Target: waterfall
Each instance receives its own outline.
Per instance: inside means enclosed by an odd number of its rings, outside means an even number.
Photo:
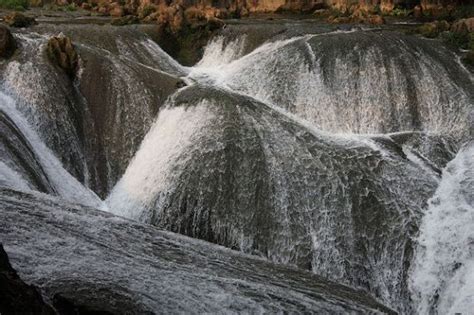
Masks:
[[[3,160],[0,165],[0,171],[2,175],[0,183],[5,186],[20,190],[44,190],[43,192],[49,193],[60,196],[69,201],[102,209],[104,206],[102,202],[94,193],[83,186],[63,168],[61,164],[48,148],[43,144],[39,137],[30,127],[24,118],[15,107],[15,103],[13,99],[0,91],[0,124],[2,132],[1,152]],[[13,134],[9,135],[9,128]],[[37,180],[32,180],[31,178],[40,178]]]
[[[233,59],[226,65],[212,64],[212,60],[227,60],[227,49],[242,50],[241,40],[235,41],[225,49],[221,49],[222,54],[217,58],[216,49],[222,41],[210,44],[195,72],[202,76],[203,70],[216,77],[216,83],[251,96],[261,101],[277,105],[312,123],[321,129],[333,132],[372,133],[382,133],[406,130],[420,130],[442,134],[451,134],[464,138],[472,123],[468,118],[472,108],[472,75],[456,61],[457,57],[445,49],[434,49],[428,41],[395,34],[370,31],[338,32],[310,35],[268,42],[241,58]]]
[[[163,109],[121,179],[106,201],[112,212],[156,225],[163,228],[269,258],[277,262],[296,265],[337,281],[368,290],[387,304],[405,312],[411,311],[407,269],[414,253],[412,241],[428,201],[438,184],[440,171],[453,156],[458,144],[469,137],[473,79],[447,49],[434,49],[428,41],[420,43],[402,35],[369,31],[336,32],[287,38],[267,42],[245,55],[246,36],[232,40],[217,36],[206,48],[203,59],[189,70],[187,79],[192,85],[176,93]],[[381,133],[418,131],[385,135]]]
[[[209,42],[201,61],[192,67],[183,67],[164,51],[140,27],[104,27],[99,30],[85,25],[60,26],[66,35],[71,36],[80,57],[80,69],[74,78],[69,78],[49,61],[44,51],[48,37],[58,33],[57,25],[40,25],[15,35],[22,48],[9,61],[1,63],[0,124],[0,186],[37,195],[51,194],[65,200],[109,211],[107,218],[117,215],[140,222],[136,226],[150,225],[217,244],[279,263],[310,271],[329,280],[364,291],[400,313],[439,313],[468,312],[472,307],[474,262],[472,252],[473,173],[474,78],[453,52],[437,42],[386,30],[321,31],[310,32],[308,26],[295,26],[295,30],[279,32],[255,46],[255,34],[232,36],[223,31]],[[153,238],[145,237],[139,247],[146,251]]]
[[[472,311],[474,295],[474,146],[472,142],[461,149],[455,159],[451,161],[443,172],[442,180],[434,196],[429,203],[429,208],[422,220],[414,265],[411,272],[410,285],[417,306],[418,314],[467,314]]]

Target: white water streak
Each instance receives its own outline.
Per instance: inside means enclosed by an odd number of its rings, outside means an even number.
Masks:
[[[444,171],[441,183],[435,195],[430,201],[429,209],[425,215],[420,230],[419,243],[413,269],[411,275],[410,287],[413,293],[413,298],[417,302],[419,314],[471,314],[474,309],[474,154],[474,142],[470,145],[462,149],[454,160],[450,162]]]

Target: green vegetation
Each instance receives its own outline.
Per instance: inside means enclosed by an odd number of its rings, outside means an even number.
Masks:
[[[142,18],[146,17],[153,13],[154,11],[155,13],[155,7],[151,5],[147,5],[142,9],[141,14]]]
[[[68,12],[76,11],[77,9],[76,5],[73,3],[66,5],[61,7],[63,11],[70,11]]]
[[[29,8],[29,4],[28,0],[0,0],[0,8],[15,10],[19,11],[23,11]]]
[[[465,49],[474,50],[474,33],[468,33],[467,31],[463,32],[453,32],[449,31],[451,32],[445,32],[441,34],[441,37],[444,42],[450,46],[454,48],[458,48]]]
[[[418,29],[418,32],[423,36],[429,38],[435,38],[439,36],[442,32],[448,31],[450,27],[449,23],[443,20],[444,21],[437,21],[421,25]]]
[[[407,17],[413,13],[413,10],[410,10],[398,7],[395,7],[390,13],[391,16],[400,17]]]

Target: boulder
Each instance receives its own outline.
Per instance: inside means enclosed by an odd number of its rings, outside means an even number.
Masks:
[[[120,17],[124,16],[124,10],[122,6],[118,3],[116,2],[114,2],[110,5],[109,10],[109,15],[113,17]]]
[[[22,281],[15,270],[12,267],[1,243],[0,246],[0,314],[41,314],[39,315],[55,314],[54,310],[44,302],[42,297],[37,288],[29,285]]]
[[[12,55],[16,48],[16,44],[15,40],[10,31],[8,27],[1,25],[0,26],[0,58],[8,58]]]
[[[461,19],[459,20],[454,23],[453,24],[451,27],[451,31],[456,32],[466,32],[464,31],[470,32],[474,32],[474,17],[469,17],[471,18]]]
[[[5,16],[4,20],[6,24],[12,27],[23,28],[38,24],[34,18],[26,16],[18,12],[14,12],[9,15]]]
[[[60,35],[60,36],[51,37],[48,42],[47,46],[47,50],[48,56],[51,60],[53,62],[61,68],[70,76],[74,76],[77,70],[78,66],[78,55],[74,47],[70,38],[65,36]]]

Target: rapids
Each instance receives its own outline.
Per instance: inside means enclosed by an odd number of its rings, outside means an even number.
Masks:
[[[174,242],[175,233],[156,248],[149,225],[234,249],[302,272],[294,282],[303,281],[305,269],[334,282],[366,292],[388,307],[401,313],[438,314],[462,312],[474,308],[472,228],[474,223],[473,194],[474,78],[456,54],[438,42],[407,35],[391,29],[359,29],[342,30],[296,22],[254,24],[231,24],[210,41],[200,62],[192,67],[183,67],[153,42],[153,31],[150,26],[122,27],[79,25],[40,24],[32,29],[14,32],[21,49],[11,60],[0,62],[0,187],[4,187],[0,201],[4,218],[13,222],[15,209],[22,209],[21,223],[32,224],[31,204],[39,203],[43,224],[39,232],[46,241],[38,249],[14,239],[22,235],[21,230],[2,226],[0,235],[21,271],[50,294],[56,289],[46,279],[52,276],[61,288],[70,268],[59,263],[58,279],[48,269],[49,238],[48,225],[66,224],[52,218],[72,217],[83,225],[99,221],[75,236],[84,252],[89,239],[108,238],[100,232],[101,225],[138,257],[129,276],[149,282],[146,289],[133,279],[130,293],[147,310],[163,303],[159,298],[143,298],[148,289],[158,294],[167,290],[146,275],[146,262],[165,259],[156,253]],[[286,310],[294,303],[293,311],[351,311],[362,314],[368,309],[389,310],[360,302],[357,295],[343,303],[311,304],[297,293],[274,308],[273,299],[250,298],[240,290],[234,306],[229,296],[219,296],[226,307],[218,308],[208,300],[234,271],[224,266],[217,283],[209,284],[209,296],[186,289],[209,302],[207,310],[256,311],[260,299],[264,311]],[[81,60],[79,75],[72,81],[49,62],[43,50],[49,37],[60,31],[72,38]],[[106,282],[99,268],[78,264],[88,281]],[[244,254],[235,254],[240,277],[254,277]],[[196,282],[212,270],[203,268],[196,277],[185,272],[166,280]],[[85,253],[99,265],[107,262],[107,252],[91,245],[92,254]],[[228,255],[215,245],[201,245],[205,257],[217,249],[218,257]],[[42,257],[41,271],[34,270],[27,262],[36,255]],[[272,268],[259,270],[258,281],[267,281]],[[162,267],[155,263],[151,274],[163,277]],[[123,265],[114,265],[111,270],[124,273]],[[111,240],[104,241],[107,247],[119,251]],[[111,214],[95,212],[87,207],[105,210]],[[187,260],[197,254],[186,249]],[[66,240],[65,248],[73,247],[74,241]],[[271,297],[273,288],[261,287]],[[114,215],[140,222],[122,221]],[[66,230],[77,233],[75,224]],[[123,237],[116,232],[125,226]],[[241,308],[247,302],[256,307]],[[186,239],[178,247],[189,246]],[[192,302],[183,309],[192,310]],[[153,245],[153,255],[146,254]]]

